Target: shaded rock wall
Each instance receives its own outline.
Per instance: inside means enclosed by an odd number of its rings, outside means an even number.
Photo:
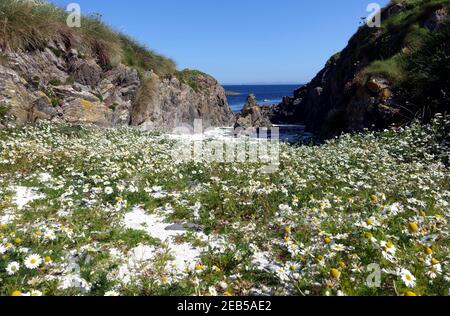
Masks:
[[[318,134],[325,138],[335,136],[343,132],[361,131],[367,128],[379,129],[384,128],[392,124],[401,124],[411,119],[415,118],[417,110],[399,98],[400,93],[396,81],[381,73],[373,73],[367,72],[368,67],[375,61],[385,61],[399,56],[408,59],[414,47],[405,43],[409,42],[406,37],[411,35],[412,31],[421,28],[426,32],[437,32],[442,24],[448,19],[448,8],[443,5],[429,3],[427,7],[423,9],[424,16],[416,16],[412,11],[417,8],[407,2],[392,3],[382,11],[382,21],[401,13],[405,23],[389,28],[377,28],[361,27],[358,31],[350,40],[346,48],[341,52],[330,58],[325,66],[311,82],[295,91],[292,97],[285,97],[283,102],[274,108],[274,114],[272,119],[274,123],[300,123],[306,125],[307,130]],[[441,104],[432,111],[438,111],[450,105]],[[445,80],[441,80],[441,84],[444,90],[446,84]],[[395,71],[388,64],[386,71]]]

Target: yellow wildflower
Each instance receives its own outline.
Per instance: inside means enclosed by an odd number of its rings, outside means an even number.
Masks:
[[[336,279],[340,279],[341,273],[338,269],[331,269],[330,274],[332,277]]]
[[[417,224],[413,222],[410,222],[408,225],[408,229],[411,234],[417,234],[419,232],[419,228]]]

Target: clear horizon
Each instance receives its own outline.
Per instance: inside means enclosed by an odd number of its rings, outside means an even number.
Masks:
[[[163,2],[157,1],[135,0],[131,2],[99,0],[78,0],[83,14],[100,13],[104,21],[112,27],[133,37],[153,50],[175,60],[179,69],[189,68],[198,69],[213,76],[223,85],[260,85],[283,84],[303,84],[308,82],[322,69],[329,57],[344,48],[361,23],[361,18],[369,14],[366,9],[371,0],[356,0],[340,2],[325,0],[308,1],[302,0],[248,0],[244,2],[236,0],[222,1],[212,1],[202,0],[186,1],[168,0]],[[74,1],[66,0],[52,0],[51,2],[63,7]],[[383,7],[389,0],[377,1]]]

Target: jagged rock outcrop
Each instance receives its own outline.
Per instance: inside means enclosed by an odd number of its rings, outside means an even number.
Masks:
[[[234,127],[237,132],[242,131],[253,128],[268,128],[272,127],[271,118],[271,108],[267,107],[258,106],[256,96],[252,94],[247,97],[246,103],[240,113],[236,114],[236,122]]]
[[[192,87],[176,77],[166,78],[160,78],[154,73],[150,73],[144,80],[145,89],[142,90],[137,99],[131,115],[131,125],[136,126],[141,126],[147,129],[170,130],[174,128],[185,124],[191,126],[194,119],[202,119],[203,127],[220,126],[228,126],[232,123],[233,117],[233,113],[228,105],[224,90],[214,78],[205,74],[197,73],[191,75],[190,79],[195,81],[196,86]]]
[[[311,82],[295,91],[293,97],[286,97],[281,104],[275,107],[272,121],[276,123],[301,123],[306,125],[307,130],[326,138],[345,132],[361,131],[367,128],[381,129],[393,124],[401,124],[427,112],[429,118],[436,112],[448,110],[450,90],[448,84],[450,77],[448,66],[443,57],[436,63],[429,54],[449,54],[448,21],[448,3],[431,3],[426,1],[422,3],[405,0],[401,2],[393,2],[382,11],[383,27],[377,28],[361,27],[351,39],[345,49],[331,58],[326,65]],[[427,41],[444,28],[447,22],[446,33],[441,34],[442,39],[435,39],[436,46],[431,48]],[[416,84],[428,80],[426,73],[436,75],[436,85]],[[434,61],[435,70],[426,68]],[[442,63],[445,67],[440,67],[438,63]]]
[[[104,127],[131,125],[148,129],[169,130],[181,123],[192,124],[194,119],[203,118],[206,126],[219,126],[232,124],[233,116],[227,102],[224,90],[215,79],[209,76],[194,76],[190,79],[196,84],[195,89],[188,84],[179,81],[175,76],[168,78],[159,78],[154,72],[141,80],[136,70],[120,64],[110,69],[103,68],[93,59],[86,59],[74,49],[67,49],[63,43],[51,42],[45,49],[30,51],[1,51],[0,68],[0,106],[3,110],[0,119],[1,125],[33,123],[39,120],[56,120],[74,123],[86,123]]]

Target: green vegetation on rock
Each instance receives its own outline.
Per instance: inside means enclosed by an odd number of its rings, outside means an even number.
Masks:
[[[185,69],[181,71],[177,71],[175,74],[176,78],[181,82],[190,86],[194,91],[198,92],[202,92],[205,88],[200,84],[198,79],[202,77],[205,78],[210,78],[210,76],[198,70],[186,69]]]
[[[127,65],[142,71],[148,71],[152,70],[159,75],[163,76],[175,73],[176,65],[172,60],[160,55],[113,29],[102,21],[100,14],[94,14],[82,17],[80,28],[70,28],[66,22],[68,14],[62,9],[46,2],[21,0],[1,0],[0,5],[0,48],[12,50],[21,49],[32,50],[46,48],[50,42],[55,41],[63,43],[68,47],[77,49],[82,57],[94,57],[102,67],[109,68],[122,61]],[[51,49],[58,57],[62,52],[57,49]]]

